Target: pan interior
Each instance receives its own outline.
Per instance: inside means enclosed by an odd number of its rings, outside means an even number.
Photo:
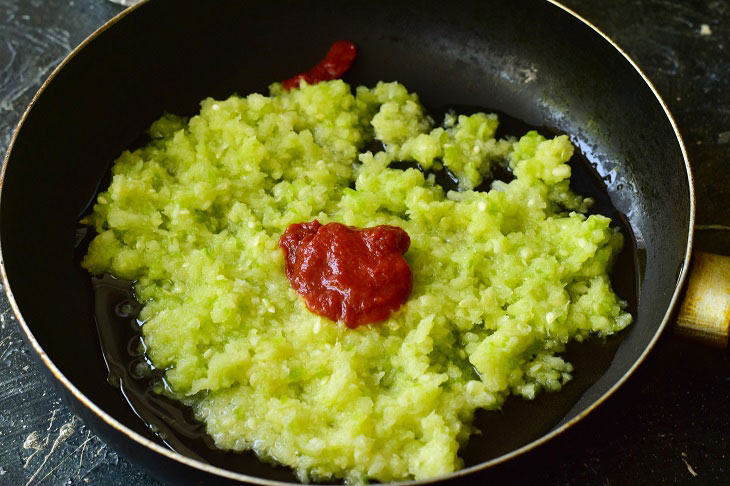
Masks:
[[[374,85],[378,80],[398,80],[420,95],[425,106],[463,105],[491,107],[529,124],[568,133],[603,177],[611,205],[626,216],[633,230],[642,278],[634,323],[621,339],[607,343],[608,354],[584,351],[575,357],[576,381],[585,380],[584,386],[561,392],[568,402],[551,406],[547,395],[530,404],[510,399],[503,414],[483,418],[483,425],[505,439],[488,447],[475,436],[465,454],[467,465],[475,465],[527,444],[591,407],[630,369],[657,332],[672,298],[685,253],[690,222],[690,190],[682,154],[672,127],[661,106],[642,78],[607,41],[551,3],[536,0],[451,2],[448,9],[432,2],[349,2],[333,10],[325,3],[162,0],[146,3],[123,18],[76,54],[47,86],[26,119],[9,156],[0,203],[0,231],[4,263],[14,297],[35,338],[64,375],[85,395],[133,431],[155,438],[116,393],[110,393],[94,321],[94,297],[89,276],[79,267],[75,249],[77,220],[86,210],[111,162],[124,149],[133,145],[147,126],[162,113],[194,114],[204,96],[222,98],[234,93],[264,92],[271,81],[285,78],[314,64],[334,39],[350,39],[359,46],[359,58],[345,79],[352,84]],[[291,479],[288,473],[245,456],[235,469],[263,478]],[[535,423],[516,434],[510,424],[523,423],[525,416]]]

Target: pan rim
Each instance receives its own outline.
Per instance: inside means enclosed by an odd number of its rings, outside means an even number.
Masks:
[[[631,366],[608,390],[577,416],[535,440],[508,453],[473,466],[455,471],[447,475],[421,480],[402,481],[393,484],[413,486],[459,478],[506,462],[546,443],[569,429],[606,401],[635,371],[643,363],[667,325],[677,303],[688,273],[694,237],[696,202],[693,175],[685,144],[670,110],[648,77],[637,64],[623,49],[601,30],[579,14],[555,0],[545,0],[551,5],[562,10],[591,29],[612,46],[637,72],[661,106],[671,126],[681,151],[685,167],[689,192],[689,220],[686,251],[672,297],[662,320],[651,340]],[[0,243],[0,271],[6,295],[18,323],[26,339],[42,362],[67,391],[111,428],[144,447],[189,467],[227,479],[269,486],[291,486],[299,484],[265,479],[231,471],[190,458],[154,442],[127,427],[103,410],[79,390],[56,366],[41,347],[22,316],[9,284]],[[118,13],[89,35],[56,66],[35,94],[18,123],[8,146],[0,176],[0,195],[3,188],[8,162],[19,132],[36,102],[60,71],[85,47],[97,37],[131,13],[152,0],[143,1]]]

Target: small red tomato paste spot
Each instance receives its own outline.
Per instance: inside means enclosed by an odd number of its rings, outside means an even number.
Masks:
[[[409,248],[410,238],[402,228],[384,225],[362,229],[349,227],[339,223],[330,223],[323,226],[316,220],[310,223],[291,224],[279,239],[279,245],[285,253],[288,278],[293,288],[303,297],[310,311],[335,321],[342,321],[350,328],[385,320],[406,301],[412,289],[412,276],[410,267],[402,256]]]
[[[282,84],[285,89],[298,88],[301,80],[305,81],[309,84],[314,84],[322,81],[338,79],[350,68],[356,56],[356,47],[352,42],[346,41],[338,41],[332,44],[324,59],[312,68],[305,72],[283,81]]]

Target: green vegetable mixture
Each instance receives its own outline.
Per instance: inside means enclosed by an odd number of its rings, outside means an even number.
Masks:
[[[269,97],[258,94],[202,102],[200,114],[188,119],[166,115],[151,126],[149,145],[121,155],[112,166],[113,180],[84,221],[98,231],[82,264],[92,273],[134,280],[136,296],[142,303],[143,335],[151,362],[163,369],[173,397],[192,407],[220,448],[238,450],[254,449],[261,458],[291,466],[303,481],[342,478],[349,482],[386,481],[439,476],[461,468],[458,450],[475,430],[470,424],[477,408],[498,409],[510,393],[532,400],[541,390],[556,391],[571,378],[572,366],[559,356],[568,341],[612,334],[628,326],[632,318],[612,290],[607,272],[623,241],[604,216],[586,214],[590,201],[569,190],[571,144],[565,135],[548,140],[533,131],[517,139],[495,140],[498,119],[494,114],[450,115],[436,129],[416,96],[398,83],[380,83],[374,88],[351,88],[339,79],[288,91],[273,83]],[[288,224],[315,220],[365,227],[384,224],[405,228],[413,241],[405,256],[414,273],[411,299],[385,322],[350,329],[309,312],[286,278],[283,254],[276,243]],[[459,179],[459,191],[446,192],[420,170],[388,168],[392,161],[416,161],[425,169],[449,168]],[[488,192],[472,191],[499,164],[508,164],[516,177],[510,183],[495,181]],[[373,137],[388,148],[372,154]]]

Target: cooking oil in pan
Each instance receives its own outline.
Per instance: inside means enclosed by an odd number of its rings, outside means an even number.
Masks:
[[[120,390],[127,403],[153,434],[168,447],[186,456],[230,470],[255,475],[261,470],[263,476],[280,480],[297,480],[288,469],[263,463],[252,452],[242,453],[227,452],[216,448],[211,437],[206,434],[204,425],[196,420],[190,408],[159,393],[166,387],[163,370],[156,369],[146,356],[141,330],[142,323],[136,319],[141,306],[134,297],[132,282],[104,276],[91,278],[95,296],[95,315],[101,350],[109,372],[109,382]],[[479,411],[475,418],[475,426],[490,433],[473,435],[460,453],[467,467],[515,450],[537,439],[569,418],[569,414],[580,398],[608,369],[624,333],[605,339],[594,339],[581,343],[571,342],[563,356],[575,366],[574,377],[557,393],[543,393],[531,401],[510,397],[500,412]],[[627,218],[612,205],[604,181],[582,153],[578,149],[570,162],[572,168],[571,187],[579,194],[592,197],[595,201],[592,212],[611,217],[613,226],[623,233],[625,244],[615,263],[612,274],[612,284],[619,297],[627,302],[629,312],[636,318],[641,279],[643,250],[637,248],[636,239]],[[500,121],[497,137],[518,136],[535,129],[548,138],[558,134],[552,129],[532,126],[497,111],[477,107],[453,106],[433,112],[439,120],[447,110],[468,114],[480,111],[498,113]],[[447,170],[443,169],[434,173],[437,182],[447,190],[457,190],[459,181]],[[492,180],[497,179],[507,182],[513,178],[508,169],[497,168],[490,179],[484,182],[477,190],[488,190]],[[76,251],[85,253],[91,235],[80,234]],[[391,167],[404,169],[419,166],[411,162],[395,162]],[[381,150],[383,146],[377,145],[372,150]]]

